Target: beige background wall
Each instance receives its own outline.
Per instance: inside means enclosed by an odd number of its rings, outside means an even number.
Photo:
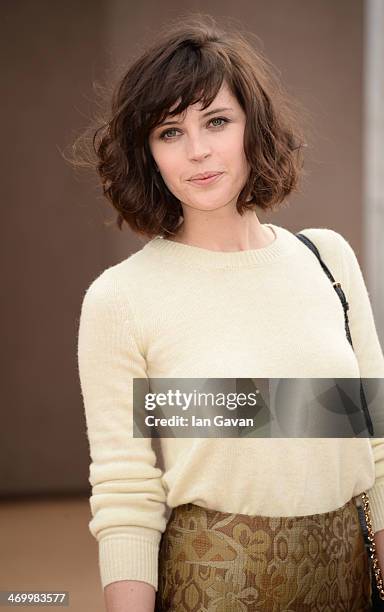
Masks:
[[[157,24],[185,9],[200,10],[215,15],[233,16],[262,38],[265,52],[280,70],[283,83],[303,102],[314,118],[315,148],[307,151],[306,168],[309,174],[300,196],[289,198],[290,206],[274,215],[260,215],[261,219],[285,226],[294,232],[309,226],[330,227],[345,235],[355,249],[362,264],[362,122],[363,0],[295,0],[285,1],[257,0],[231,2],[175,3],[104,1],[98,0],[60,3],[6,0],[1,5],[3,54],[8,58],[2,73],[6,93],[2,97],[2,169],[3,250],[2,299],[3,344],[2,393],[3,416],[0,444],[0,493],[4,496],[44,493],[88,492],[88,451],[76,359],[76,337],[81,301],[86,287],[102,270],[142,246],[130,232],[103,226],[104,221],[114,219],[114,213],[102,199],[96,183],[85,178],[77,179],[60,154],[85,124],[91,108],[92,80],[119,72],[113,66],[129,61],[130,53],[150,37]]]

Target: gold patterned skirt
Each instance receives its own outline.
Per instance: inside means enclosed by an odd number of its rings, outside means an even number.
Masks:
[[[226,513],[208,509],[189,503],[173,508],[160,544],[159,561],[159,580],[156,598],[155,612],[341,612],[361,612],[371,610],[371,580],[369,564],[355,498],[335,511],[298,517],[271,517]]]

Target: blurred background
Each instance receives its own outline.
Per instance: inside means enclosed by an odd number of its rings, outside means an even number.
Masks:
[[[77,334],[81,304],[86,288],[100,272],[142,247],[144,243],[127,229],[121,232],[114,226],[115,212],[103,198],[96,176],[77,174],[64,158],[76,137],[86,128],[95,110],[94,82],[112,82],[122,74],[126,65],[152,38],[158,26],[188,10],[205,12],[219,19],[230,17],[261,38],[262,50],[279,70],[283,86],[307,108],[313,123],[314,146],[305,150],[306,175],[301,194],[289,198],[289,205],[277,213],[259,214],[260,221],[275,223],[295,232],[308,227],[329,227],[339,232],[350,242],[359,259],[370,294],[380,340],[384,345],[384,115],[384,3],[380,0],[303,0],[171,1],[90,0],[58,2],[23,0],[2,0],[1,11],[3,57],[2,134],[3,235],[2,239],[3,409],[0,442],[0,542],[0,590],[69,590],[71,611],[104,610],[98,570],[97,544],[87,529],[90,518],[88,472],[89,456],[76,356]]]

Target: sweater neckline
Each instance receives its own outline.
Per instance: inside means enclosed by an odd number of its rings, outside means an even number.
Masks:
[[[151,252],[155,251],[160,255],[173,259],[177,262],[208,269],[209,268],[234,268],[249,267],[263,265],[279,259],[292,253],[295,245],[298,241],[292,233],[280,226],[270,223],[262,224],[271,228],[275,235],[275,240],[266,246],[255,249],[236,251],[217,251],[172,241],[158,235],[145,244],[144,249]]]

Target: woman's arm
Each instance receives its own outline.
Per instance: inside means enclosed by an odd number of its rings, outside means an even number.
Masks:
[[[337,234],[342,243],[343,275],[346,280],[346,295],[349,306],[349,320],[351,335],[355,353],[358,361],[361,378],[384,378],[384,358],[378,337],[369,296],[360,266],[356,256],[348,241],[339,234]],[[373,486],[366,492],[369,499],[373,532],[382,532],[377,538],[381,552],[382,547],[384,524],[384,437],[374,437],[369,439],[375,464],[375,481]],[[381,409],[384,415],[384,405]]]
[[[78,364],[85,411],[88,439],[91,458],[89,480],[93,490],[90,499],[92,518],[89,524],[89,529],[98,542],[101,580],[103,588],[120,581],[141,582],[131,597],[157,589],[159,544],[167,523],[165,516],[166,493],[162,483],[162,471],[156,466],[157,458],[149,438],[133,437],[133,378],[147,378],[147,366],[142,345],[141,330],[128,298],[135,292],[127,284],[126,274],[112,267],[99,276],[88,288],[83,301],[80,319],[78,345]],[[110,590],[115,593],[125,587],[115,585]]]
[[[123,580],[112,583],[106,586],[104,590],[104,595],[106,607],[106,612],[154,612],[156,591],[153,586],[147,583],[140,581]]]
[[[375,542],[377,555],[380,568],[383,579],[384,581],[384,529],[378,531],[374,534],[374,538]]]

